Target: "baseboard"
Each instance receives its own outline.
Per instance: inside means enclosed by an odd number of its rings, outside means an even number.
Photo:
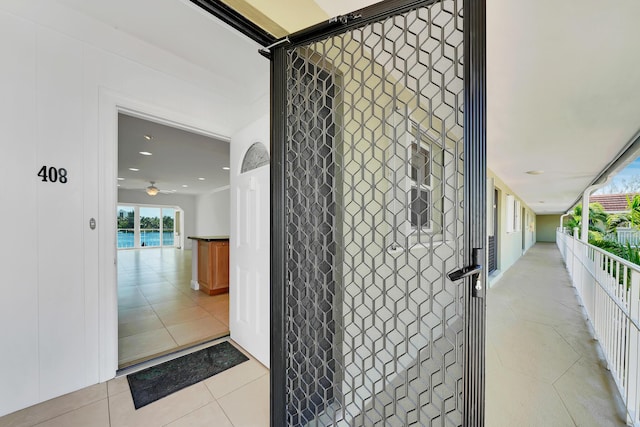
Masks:
[[[489,288],[490,288],[494,287],[497,283],[503,276],[504,272],[501,270],[495,270],[489,274],[488,278],[489,284]]]

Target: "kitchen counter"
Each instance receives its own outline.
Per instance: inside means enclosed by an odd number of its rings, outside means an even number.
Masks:
[[[189,236],[186,238],[199,241],[204,241],[208,242],[213,241],[218,241],[229,240],[229,236]]]
[[[189,236],[188,238],[197,242],[193,245],[192,254],[192,278],[198,278],[191,281],[191,288],[195,290],[199,290],[209,295],[215,295],[228,292],[229,288],[229,236]]]

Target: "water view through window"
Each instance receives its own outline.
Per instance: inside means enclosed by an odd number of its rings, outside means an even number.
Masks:
[[[133,248],[159,247],[164,246],[175,246],[175,208],[169,208],[126,206],[118,206],[117,215],[117,245],[118,249]]]

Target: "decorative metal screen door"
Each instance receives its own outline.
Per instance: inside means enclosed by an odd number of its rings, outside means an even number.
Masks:
[[[272,383],[271,426],[437,426],[484,425],[484,273],[478,274],[485,238],[484,3],[470,1],[462,18],[462,0],[420,2],[392,1],[385,11],[369,8],[357,16],[340,17],[332,27],[289,38],[291,43],[273,50],[272,221],[272,328],[271,373]]]

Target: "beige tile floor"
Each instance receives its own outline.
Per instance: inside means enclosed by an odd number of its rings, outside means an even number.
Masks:
[[[486,420],[487,427],[619,426],[625,425],[624,407],[609,373],[592,338],[557,249],[554,244],[538,244],[502,276],[499,282],[487,294],[487,311],[486,375],[487,383]],[[80,390],[0,418],[0,426],[220,426],[225,427],[268,426],[269,374],[264,367],[253,359],[136,411],[124,377]]]
[[[487,389],[486,426],[581,426],[616,426],[625,425],[624,405],[588,328],[587,323],[556,246],[552,243],[537,243],[488,291],[487,304],[486,378]]]
[[[250,360],[135,411],[126,377],[121,377],[74,392],[13,413],[0,418],[0,426],[23,427],[77,427],[110,426],[153,427],[157,426],[182,427],[216,426],[223,427],[269,427],[269,372],[265,367],[249,356]]]
[[[191,274],[191,251],[168,248],[148,248],[136,250],[118,250],[118,344],[119,364],[120,368],[191,345],[229,334],[229,294],[210,296],[190,288]]]

